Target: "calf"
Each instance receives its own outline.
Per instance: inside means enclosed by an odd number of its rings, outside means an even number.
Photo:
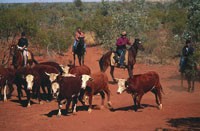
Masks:
[[[37,71],[30,67],[21,67],[23,68],[19,68],[16,72],[16,77],[15,82],[17,86],[18,96],[20,103],[21,101],[21,89],[23,85],[24,87],[24,89],[26,93],[27,99],[27,107],[31,106],[30,105],[31,92],[32,90],[32,95],[35,95],[36,93],[39,102],[41,105],[40,94],[40,83],[41,85],[40,77],[39,73]]]
[[[56,77],[56,74],[60,74],[60,73],[55,67],[47,65],[43,65],[37,64],[39,65],[36,65],[32,68],[36,71],[37,71],[40,76],[41,82],[41,86],[43,91],[45,95],[46,97],[47,95],[47,100],[51,100],[52,97],[51,92],[51,82],[56,79],[57,75]],[[52,73],[50,74],[55,75],[55,78],[51,79],[50,78],[46,73]],[[45,87],[46,87],[47,87],[48,92],[48,96],[45,89]]]
[[[11,97],[11,95],[14,89],[13,88],[13,83],[15,79],[15,71],[13,69],[9,68],[5,68],[2,66],[0,66],[0,99],[2,95],[1,96],[1,91],[3,88],[4,92],[4,101],[7,101],[6,90],[7,90],[6,87],[7,89],[6,85],[8,85],[9,89],[9,93],[8,96]]]
[[[89,107],[88,112],[90,113],[92,110],[92,101],[93,95],[97,95],[95,94],[100,93],[101,97],[102,97],[101,108],[103,108],[104,104],[105,95],[104,92],[107,94],[108,100],[108,105],[111,106],[110,97],[110,92],[108,84],[108,78],[105,73],[101,72],[99,72],[89,75],[94,79],[93,81],[89,81],[87,82],[86,95],[90,96],[89,97]]]
[[[72,110],[74,114],[76,111],[77,98],[79,97],[79,101],[80,100],[82,99],[78,96],[80,96],[81,90],[82,89],[84,90],[86,87],[86,83],[88,80],[92,80],[92,78],[90,76],[86,75],[82,75],[82,77],[67,77],[59,76],[52,84],[53,97],[57,97],[57,100],[59,108],[57,116],[59,116],[61,115],[61,111],[62,105],[67,99],[66,110],[67,114],[68,112],[68,110],[71,102],[72,100]]]
[[[157,108],[162,109],[162,94],[161,96],[162,87],[159,80],[159,75],[155,72],[151,71],[153,72],[148,72],[144,74],[141,74],[135,75],[127,80],[125,79],[116,79],[118,82],[118,88],[117,93],[120,94],[125,91],[131,94],[134,100],[134,104],[137,106],[138,104],[138,107],[143,108],[141,104],[140,103],[143,95],[148,92],[150,91],[154,94],[155,94],[156,99],[156,103],[157,103],[159,107]],[[159,97],[159,101],[158,99]]]

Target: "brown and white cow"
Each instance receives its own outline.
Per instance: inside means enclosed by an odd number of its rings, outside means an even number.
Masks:
[[[105,107],[104,106],[105,94],[106,92],[108,99],[108,105],[111,106],[110,96],[110,92],[108,84],[108,78],[105,73],[101,72],[96,72],[98,73],[94,73],[90,75],[94,80],[93,81],[89,81],[87,82],[86,95],[89,96],[89,107],[88,112],[90,113],[92,110],[92,101],[93,95],[95,95],[99,93],[100,93],[101,97],[102,97],[101,108]]]
[[[30,67],[23,67],[19,68],[16,72],[16,76],[15,83],[17,87],[19,101],[21,102],[21,93],[20,95],[21,91],[23,85],[24,87],[24,89],[26,93],[27,99],[27,107],[31,106],[30,105],[30,100],[31,96],[36,95],[37,95],[38,100],[41,105],[40,94],[40,88],[41,82],[39,73],[37,71]],[[32,91],[32,95],[31,93]]]
[[[162,109],[162,94],[161,96],[162,87],[160,83],[159,76],[156,72],[152,71],[153,72],[148,72],[144,74],[139,74],[127,79],[116,79],[118,83],[118,88],[117,93],[120,94],[126,91],[126,92],[131,94],[134,100],[134,104],[137,106],[138,104],[138,107],[143,108],[141,104],[140,103],[143,95],[148,92],[150,91],[154,94],[155,94],[156,99],[156,103],[157,103],[159,107],[157,108]]]
[[[32,68],[36,71],[37,71],[40,76],[41,82],[41,86],[43,91],[45,95],[46,97],[47,95],[47,100],[51,100],[52,96],[51,91],[51,82],[54,81],[50,79],[50,78],[46,73],[52,74],[51,73],[54,75],[59,74],[61,73],[54,67],[49,65],[43,65],[37,64],[39,65],[36,65]],[[48,92],[48,96],[45,89],[45,87],[46,87],[47,87]]]
[[[81,88],[83,91],[86,87],[86,84],[88,80],[90,81],[94,80],[88,75],[83,75],[80,77],[68,77],[58,76],[58,77],[52,84],[52,88],[53,96],[56,97],[57,97],[58,107],[59,107],[57,116],[59,116],[61,115],[61,111],[62,105],[67,99],[66,108],[66,113],[68,113],[68,110],[71,102],[72,100],[72,110],[74,114],[76,111],[77,98],[79,98],[80,101],[82,101],[81,94]]]

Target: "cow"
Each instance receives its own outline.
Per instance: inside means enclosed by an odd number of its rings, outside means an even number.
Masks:
[[[84,74],[90,75],[91,73],[91,71],[89,67],[85,65],[77,66],[71,65],[63,66],[61,65],[62,68],[65,73],[73,74],[77,76],[80,76]]]
[[[55,67],[48,65],[43,65],[40,64],[36,65],[32,68],[37,71],[40,76],[41,82],[41,86],[43,91],[45,95],[46,98],[47,96],[47,101],[51,100],[52,99],[51,88],[51,82],[55,80],[57,76],[55,77],[52,78],[54,79],[50,79],[50,77],[45,73],[48,73],[54,76],[57,74],[61,74],[60,73]],[[48,92],[48,96],[45,89],[45,87],[46,87],[47,87]]]
[[[148,92],[150,91],[154,94],[156,99],[156,103],[158,104],[158,108],[161,109],[162,109],[162,97],[161,90],[163,93],[162,87],[160,83],[159,76],[156,72],[153,71],[142,74],[134,75],[134,76],[127,79],[116,79],[118,83],[118,88],[117,93],[120,94],[125,91],[130,94],[132,95],[134,102],[135,106],[138,106],[139,108],[143,108],[143,107],[140,103],[143,95]]]
[[[52,83],[52,90],[54,99],[55,97],[57,98],[58,106],[59,107],[57,116],[61,116],[61,111],[62,105],[67,99],[66,108],[66,113],[67,115],[68,111],[71,101],[72,101],[72,109],[73,113],[76,113],[76,109],[77,99],[78,97],[81,102],[82,98],[80,97],[84,95],[81,95],[82,89],[83,91],[86,87],[87,80],[88,81],[92,81],[93,79],[88,75],[83,75],[80,77],[67,77],[61,76],[57,77],[57,79],[53,82]]]
[[[15,79],[15,71],[13,69],[9,68],[5,68],[2,66],[0,66],[0,99],[2,95],[1,92],[2,88],[4,91],[4,102],[7,101],[6,91],[7,89],[7,84],[9,88],[9,92],[8,97],[11,97],[11,95],[14,89],[13,87],[13,83]]]
[[[30,102],[31,94],[33,97],[33,95],[37,95],[37,97],[40,105],[41,104],[42,104],[40,97],[40,88],[41,82],[39,73],[37,71],[30,67],[23,67],[19,68],[16,72],[16,76],[15,83],[17,87],[19,101],[21,102],[21,93],[20,95],[21,91],[23,85],[24,87],[24,89],[26,93],[27,99],[27,107],[30,107]],[[31,93],[32,90],[32,94]]]
[[[92,109],[92,101],[93,95],[97,95],[95,94],[100,93],[101,97],[102,97],[101,108],[101,110],[104,106],[105,94],[106,92],[108,99],[107,98],[108,102],[107,104],[110,106],[111,106],[110,96],[110,92],[108,84],[108,78],[105,73],[101,72],[99,72],[89,75],[95,80],[91,81],[88,81],[87,83],[87,87],[85,91],[87,96],[89,96],[89,105],[88,112],[91,113]]]
[[[43,65],[47,65],[55,67],[60,73],[61,75],[63,73],[63,69],[62,68],[58,63],[50,61],[46,62],[42,62],[38,64]]]

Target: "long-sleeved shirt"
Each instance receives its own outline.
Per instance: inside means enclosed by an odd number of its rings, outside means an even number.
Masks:
[[[20,47],[24,47],[24,44],[27,48],[28,46],[28,40],[25,38],[20,38],[18,42],[18,46]]]
[[[79,37],[84,37],[84,33],[80,32],[76,32],[75,36],[76,40],[79,40]]]
[[[189,46],[184,46],[182,52],[183,56],[186,56],[193,55],[194,51],[193,47],[191,46],[187,47]]]
[[[119,48],[125,48],[126,46],[126,44],[131,45],[131,42],[127,39],[129,38],[124,37],[126,38],[121,37],[119,39],[118,37],[116,44],[118,49]]]

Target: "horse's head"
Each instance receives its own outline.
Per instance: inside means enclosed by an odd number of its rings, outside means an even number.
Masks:
[[[11,45],[10,45],[9,49],[10,47],[10,55],[13,56],[14,56],[17,50],[17,45],[13,44]]]
[[[144,48],[142,44],[141,45],[141,40],[137,38],[136,37],[134,44],[133,42],[133,47],[137,49],[136,50],[138,49],[142,51],[144,51]]]
[[[79,44],[84,45],[84,37],[79,37]]]

